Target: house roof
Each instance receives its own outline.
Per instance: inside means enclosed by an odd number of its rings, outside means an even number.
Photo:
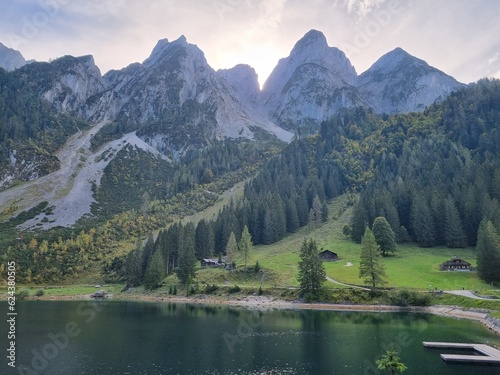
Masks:
[[[470,266],[472,265],[468,262],[456,257],[452,258],[452,259],[442,263],[442,266]]]
[[[324,250],[319,253],[320,255],[323,254],[329,254],[336,255],[338,254],[330,250]]]

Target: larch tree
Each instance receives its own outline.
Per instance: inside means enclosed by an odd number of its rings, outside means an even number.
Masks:
[[[235,263],[235,259],[237,248],[238,248],[236,238],[234,232],[231,232],[226,246],[225,251],[227,259],[227,263],[231,265],[231,269],[233,269],[233,264]]]
[[[380,255],[379,247],[371,230],[367,227],[361,243],[361,253],[360,260],[359,277],[364,279],[365,284],[370,285],[374,289],[378,286],[382,285],[386,283],[385,279],[386,275],[383,266],[379,261]]]
[[[251,252],[253,247],[252,238],[247,226],[245,225],[243,230],[242,233],[240,241],[238,245],[239,250],[241,251],[244,257],[244,262],[245,272],[247,268],[247,262],[249,255]]]

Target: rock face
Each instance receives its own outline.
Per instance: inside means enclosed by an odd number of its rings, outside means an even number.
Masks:
[[[262,97],[266,114],[284,128],[292,129],[298,126],[304,126],[315,125],[337,113],[340,108],[348,108],[365,105],[355,87],[357,76],[356,71],[344,53],[336,48],[328,46],[325,36],[319,31],[311,30],[300,40],[296,44],[288,57],[280,60],[264,85]]]
[[[25,65],[26,63],[25,59],[19,51],[9,48],[4,45],[0,42],[0,67],[8,71],[12,71],[21,67]]]
[[[260,88],[257,74],[253,68],[248,65],[240,64],[230,69],[222,69],[217,71],[217,75],[223,79],[232,87],[240,102],[256,106],[260,105]]]
[[[462,86],[456,80],[398,48],[382,57],[367,71],[359,76],[345,54],[337,48],[328,46],[325,36],[320,31],[312,30],[296,43],[289,56],[280,60],[261,91],[253,68],[243,65],[216,72],[209,66],[202,51],[195,45],[188,43],[184,36],[170,43],[166,38],[159,41],[148,58],[143,63],[134,63],[123,69],[110,71],[103,77],[91,56],[76,57],[66,56],[49,63],[31,63],[17,70],[14,74],[19,74],[59,113],[73,115],[92,123],[115,122],[120,134],[137,130],[137,135],[161,152],[175,157],[193,148],[199,148],[225,138],[245,138],[250,139],[276,137],[284,141],[290,141],[295,130],[300,126],[314,132],[321,122],[327,120],[343,108],[368,107],[379,113],[394,113],[423,110],[427,106]]]
[[[404,112],[421,111],[437,100],[443,99],[452,92],[464,86],[452,77],[430,66],[424,61],[412,56],[399,47],[383,56],[358,78],[357,86],[365,102],[378,113],[387,113],[391,114]]]

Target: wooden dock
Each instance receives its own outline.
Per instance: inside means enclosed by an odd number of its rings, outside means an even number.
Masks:
[[[488,345],[484,344],[460,343],[434,342],[423,342],[423,346],[427,348],[449,349],[468,350],[475,351],[477,355],[444,354],[441,354],[441,358],[446,362],[476,363],[479,364],[489,364],[500,365],[500,351]]]

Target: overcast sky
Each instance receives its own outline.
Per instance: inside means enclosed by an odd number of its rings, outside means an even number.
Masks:
[[[344,50],[359,74],[367,69],[381,56],[399,46],[411,54],[466,83],[485,77],[500,77],[500,1],[492,0],[146,0],[0,0],[0,42],[21,52],[25,58],[43,61],[68,54],[75,56],[92,54],[103,74],[111,69],[119,69],[131,63],[145,60],[159,39],[166,38],[171,41],[184,34],[190,43],[198,45],[204,52],[209,64],[215,69],[228,68],[244,62],[254,67],[259,75],[259,81],[263,83],[280,58],[288,56],[295,43],[310,29],[317,29],[325,34],[329,44]]]

